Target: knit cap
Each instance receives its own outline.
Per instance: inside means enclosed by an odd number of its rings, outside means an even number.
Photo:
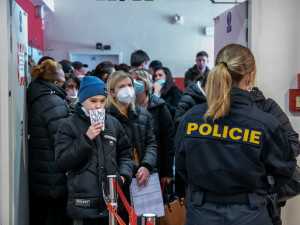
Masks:
[[[97,95],[103,95],[107,97],[107,85],[101,80],[97,77],[91,76],[84,76],[80,84],[79,93],[79,102],[81,103],[88,98]]]

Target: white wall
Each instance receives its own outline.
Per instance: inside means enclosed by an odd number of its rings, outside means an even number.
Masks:
[[[11,121],[9,116],[10,112],[10,102],[8,94],[10,85],[11,63],[10,38],[10,0],[0,1],[0,19],[1,23],[0,28],[0,50],[1,54],[0,61],[0,103],[1,107],[0,114],[0,163],[1,167],[0,172],[0,224],[13,224],[13,191],[12,174],[13,174],[11,157],[12,159],[11,144],[11,128],[10,130]]]
[[[138,1],[127,0],[123,2],[117,1],[100,1],[92,0],[88,1],[76,0],[55,0],[55,10],[54,14],[48,13],[46,17],[45,30],[45,49],[54,49],[51,51],[45,51],[45,55],[53,56],[57,61],[68,57],[68,51],[79,52],[100,52],[94,48],[97,42],[107,45],[111,45],[111,52],[123,52],[123,62],[129,64],[130,58],[130,54],[137,49],[142,49],[147,52],[151,60],[158,59],[162,61],[164,65],[170,68],[175,77],[183,77],[186,70],[195,63],[195,56],[198,51],[204,50],[208,52],[210,56],[210,67],[214,62],[213,37],[208,37],[204,35],[204,28],[207,26],[214,26],[213,18],[234,5],[229,4],[213,4],[208,0],[168,0]],[[184,19],[184,25],[176,25],[172,24],[172,18],[177,13],[183,15]]]
[[[299,13],[300,5],[300,0],[265,0],[261,1],[257,0],[253,0],[249,2],[252,7],[250,15],[251,31],[251,47],[256,58],[257,62],[257,69],[258,87],[262,90],[266,97],[270,97],[276,100],[277,102],[289,117],[294,129],[299,133],[300,131],[300,113],[289,113],[289,89],[293,88],[297,88],[297,75],[300,71],[299,55],[300,47],[299,41],[300,29],[300,17]],[[300,217],[299,213],[300,207],[300,197],[289,200],[283,210],[283,225],[299,225]]]

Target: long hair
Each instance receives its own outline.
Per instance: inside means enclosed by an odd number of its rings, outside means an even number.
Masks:
[[[161,95],[163,95],[167,94],[172,87],[175,86],[175,83],[174,83],[171,71],[166,67],[157,67],[154,71],[154,76],[155,74],[158,70],[163,70],[166,75],[166,81],[164,85],[161,90]],[[153,79],[154,81],[154,77],[153,75]]]
[[[62,71],[62,66],[57,62],[50,59],[47,59],[40,64],[42,65],[37,65],[33,66],[31,73],[31,77],[33,81],[35,79],[38,77],[42,78],[51,82],[54,83],[54,81],[59,81],[60,71]]]
[[[207,111],[204,116],[204,120],[210,117],[213,121],[217,119],[221,118],[227,115],[229,111],[230,107],[230,91],[232,86],[237,86],[244,77],[249,75],[253,72],[255,76],[256,70],[256,66],[254,57],[251,51],[247,48],[241,45],[235,44],[230,44],[225,47],[217,54],[215,67],[209,72],[207,81],[206,86],[206,92],[208,107],[209,107]]]
[[[150,76],[151,76],[149,72],[145,69],[135,69],[130,73],[132,74],[136,74],[136,76],[145,82],[145,86],[144,89],[146,93],[147,96],[151,91],[152,85],[150,80]]]
[[[121,109],[115,99],[111,94],[112,91],[115,91],[116,86],[124,79],[128,77],[131,79],[133,86],[134,84],[133,79],[130,74],[127,73],[123,71],[117,71],[112,73],[111,73],[107,81],[108,92],[108,96],[105,105],[106,103],[106,107],[109,108],[113,105],[121,112],[122,112]],[[135,109],[135,105],[134,100],[130,103],[129,107],[134,111]]]

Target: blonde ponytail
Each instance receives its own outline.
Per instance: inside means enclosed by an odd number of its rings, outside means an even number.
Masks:
[[[207,83],[205,88],[207,97],[208,109],[204,116],[205,121],[209,117],[214,121],[227,115],[229,111],[230,107],[230,95],[231,87],[234,86],[238,87],[238,85],[243,79],[246,76],[253,72],[255,77],[256,70],[256,66],[254,57],[252,53],[248,48],[241,45],[235,44],[230,44],[221,49],[216,58],[216,66],[212,69],[208,75]]]
[[[207,112],[205,113],[204,118],[205,119],[209,118],[208,117],[212,118],[213,121],[220,118],[225,116],[228,112],[230,107],[230,92],[232,84],[232,80],[230,75],[225,65],[223,64],[218,64],[210,71],[208,77],[206,85],[206,90],[207,102],[209,107]]]

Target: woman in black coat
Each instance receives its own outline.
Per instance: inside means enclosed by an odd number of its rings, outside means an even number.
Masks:
[[[83,220],[83,225],[101,224],[105,225],[108,224],[108,211],[105,203],[103,197],[102,183],[106,183],[107,175],[117,175],[118,182],[122,187],[124,183],[129,186],[132,176],[132,149],[122,125],[113,117],[106,115],[104,121],[98,122],[91,124],[90,109],[104,109],[107,93],[107,87],[98,77],[85,76],[82,81],[79,91],[79,102],[76,106],[74,115],[63,122],[59,127],[56,140],[56,161],[60,166],[68,171],[67,175],[68,179],[68,213],[75,221],[79,220]]]
[[[181,98],[183,94],[181,90],[175,85],[171,72],[168,68],[164,67],[159,67],[155,69],[155,70],[153,78],[154,83],[153,84],[153,94],[154,94],[163,99],[164,99],[171,114],[173,119],[174,119],[175,113],[178,103]]]
[[[164,100],[151,93],[151,87],[150,74],[146,70],[142,69],[137,69],[131,72],[131,76],[135,79],[134,83],[136,88],[136,100],[139,105],[149,111],[151,115],[151,121],[156,141],[158,146],[157,157],[157,165],[158,171],[160,178],[165,178],[169,184],[173,177],[173,164],[175,152],[174,139],[175,134],[174,129],[173,121],[170,113]]]
[[[61,87],[65,81],[64,73],[60,64],[50,59],[45,61],[40,65],[34,66],[31,73],[32,82],[28,86],[27,93],[28,121],[29,147],[29,189],[29,198],[30,224],[36,225],[51,224],[56,225],[58,220],[64,224],[70,224],[71,220],[67,218],[66,213],[67,191],[65,171],[59,167],[55,161],[55,153],[54,146],[56,138],[56,133],[60,122],[72,114],[65,100],[66,96],[66,92]]]
[[[106,104],[107,113],[119,120],[125,130],[131,144],[132,144],[133,148],[134,161],[133,174],[137,179],[139,185],[147,185],[149,179],[150,173],[156,171],[157,151],[157,146],[153,132],[151,121],[151,116],[147,110],[135,104],[134,82],[130,74],[122,71],[117,71],[110,75],[107,82],[108,90],[108,98]],[[127,214],[124,210],[121,216],[126,223],[128,220]],[[130,202],[129,188],[124,193]]]

